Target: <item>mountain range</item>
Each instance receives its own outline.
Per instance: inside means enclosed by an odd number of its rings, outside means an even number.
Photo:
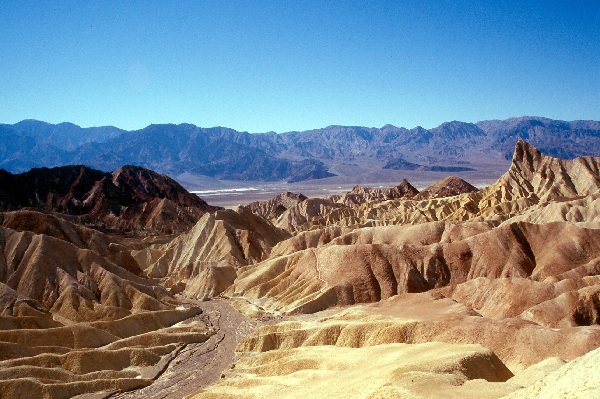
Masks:
[[[394,169],[448,172],[479,171],[496,179],[509,164],[513,149],[518,139],[525,139],[546,154],[567,159],[600,153],[600,121],[562,121],[539,117],[520,117],[503,120],[482,121],[475,124],[455,121],[430,129],[419,127],[409,129],[386,125],[380,128],[371,128],[351,126],[334,126],[306,131],[255,133],[241,132],[224,127],[202,128],[189,124],[167,124],[151,125],[141,130],[127,131],[110,126],[85,128],[69,123],[52,124],[33,120],[25,120],[15,124],[0,124],[0,167],[14,173],[20,173],[36,167],[49,167],[73,164],[82,164],[104,171],[113,171],[126,164],[141,166],[175,178],[184,173],[229,180],[287,181],[292,182],[331,177],[344,174],[355,175],[358,166],[364,165],[369,170]]]

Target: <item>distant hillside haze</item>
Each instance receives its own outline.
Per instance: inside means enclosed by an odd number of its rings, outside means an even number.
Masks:
[[[299,132],[252,134],[222,127],[202,128],[189,124],[171,124],[151,125],[138,131],[125,131],[112,126],[83,128],[70,123],[51,124],[33,120],[26,120],[12,125],[0,124],[0,167],[13,173],[21,173],[35,167],[50,167],[74,164],[82,164],[104,171],[112,171],[126,164],[141,166],[174,177],[186,172],[226,180],[282,181],[295,182],[336,176],[335,166],[340,164],[359,165],[366,164],[368,168],[452,172],[478,170],[491,161],[508,164],[515,144],[520,139],[526,140],[547,154],[563,158],[570,158],[600,154],[600,121],[561,121],[538,117],[520,117],[503,120],[482,121],[475,124],[455,121],[444,123],[433,129],[415,128],[409,129],[386,125],[381,128],[372,128],[349,126],[330,126],[325,128]]]

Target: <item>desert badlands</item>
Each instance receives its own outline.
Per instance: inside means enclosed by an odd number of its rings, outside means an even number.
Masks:
[[[563,160],[545,155],[526,142],[518,141],[509,170],[494,183],[480,190],[458,177],[449,177],[419,192],[406,180],[389,189],[357,186],[346,194],[314,199],[293,192],[232,209],[211,206],[169,178],[139,167],[126,166],[108,174],[81,166],[35,169],[18,175],[0,171],[0,398],[415,398],[600,398],[600,158],[590,157]]]

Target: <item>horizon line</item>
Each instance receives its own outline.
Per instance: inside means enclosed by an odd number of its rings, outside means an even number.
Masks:
[[[82,129],[112,128],[128,132],[134,132],[144,130],[152,126],[173,126],[190,125],[202,129],[217,129],[217,128],[233,130],[240,133],[257,134],[280,134],[306,132],[316,130],[326,129],[334,127],[343,127],[373,129],[382,129],[388,126],[399,129],[412,130],[422,128],[420,129],[430,130],[438,128],[446,124],[455,122],[475,125],[485,122],[504,122],[517,119],[548,120],[549,121],[573,123],[574,122],[600,122],[600,120],[590,119],[579,119],[569,120],[557,119],[541,116],[534,116],[524,115],[511,117],[504,119],[485,119],[474,122],[468,122],[457,120],[445,121],[434,127],[430,128],[426,128],[420,125],[409,128],[388,123],[380,127],[359,125],[354,125],[332,124],[325,126],[302,130],[290,130],[278,132],[272,130],[264,132],[250,132],[247,130],[238,130],[234,128],[219,125],[207,127],[188,122],[174,122],[152,123],[138,129],[126,129],[113,125],[86,126],[82,126],[72,122],[66,121],[55,123],[33,118],[27,118],[14,123],[0,123],[0,125],[9,126],[14,126],[24,122],[36,122],[56,126],[64,124],[72,125]]]

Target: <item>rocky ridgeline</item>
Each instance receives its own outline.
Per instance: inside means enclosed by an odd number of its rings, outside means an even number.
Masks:
[[[137,166],[124,166],[111,173],[106,173],[83,166],[63,166],[65,167],[33,169],[28,172],[15,175],[0,169],[0,210],[9,211],[26,208],[39,211],[74,216],[74,220],[85,225],[119,233],[128,232],[147,234],[161,234],[182,232],[194,225],[201,215],[214,209],[197,196],[190,193],[171,178]]]

